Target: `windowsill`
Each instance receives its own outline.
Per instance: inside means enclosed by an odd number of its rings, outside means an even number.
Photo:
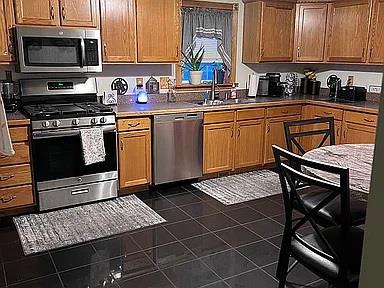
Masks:
[[[203,91],[210,90],[212,86],[211,84],[202,84],[198,85],[186,84],[180,84],[176,86],[176,90],[179,91]],[[229,83],[225,83],[227,84],[217,84],[217,87],[221,88],[231,88],[233,84]]]

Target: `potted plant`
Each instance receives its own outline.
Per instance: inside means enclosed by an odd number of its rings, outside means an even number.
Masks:
[[[205,53],[204,47],[202,45],[200,48],[195,55],[194,50],[192,46],[190,44],[188,51],[190,52],[185,53],[181,51],[183,58],[181,65],[183,69],[185,69],[189,71],[190,79],[190,84],[194,85],[198,85],[201,84],[202,76],[202,70],[204,67],[204,65],[202,65],[203,58]]]

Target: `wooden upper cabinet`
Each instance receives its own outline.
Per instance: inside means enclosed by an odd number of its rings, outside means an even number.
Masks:
[[[13,26],[13,15],[12,4],[11,0],[0,0],[0,62],[9,62],[13,61],[13,48],[11,38],[11,34],[9,29]]]
[[[297,62],[321,62],[324,60],[324,56],[326,36],[328,5],[325,3],[320,3],[318,4],[314,3],[312,4],[298,4],[296,10],[296,45],[295,58]]]
[[[382,25],[384,22],[384,0],[374,0],[373,5],[373,10],[371,23],[370,36],[370,40],[368,61],[371,63],[384,63],[384,29],[382,29]]]
[[[327,61],[332,62],[353,62],[358,63],[366,61],[368,38],[370,15],[370,0],[349,0],[347,1],[340,1],[330,4],[329,15],[329,23],[328,48]]]
[[[293,60],[292,54],[294,35],[295,6],[293,3],[274,1],[257,1],[253,2],[245,2],[244,7],[243,63],[273,62],[288,62]]]
[[[137,46],[138,62],[162,62],[166,63],[173,62],[178,62],[179,57],[180,4],[180,0],[141,0],[136,2],[137,7]]]
[[[60,6],[61,24],[62,26],[81,27],[98,27],[98,12],[99,8],[97,0],[60,0]]]
[[[15,6],[16,24],[35,25],[56,26],[60,24],[60,19],[58,7],[58,0],[15,0],[14,2]]]
[[[101,0],[101,24],[103,48],[103,58],[104,62],[134,62],[136,59],[136,46],[135,37],[136,29],[135,6],[135,0]]]
[[[292,53],[294,30],[295,6],[293,3],[277,2],[263,2],[262,6],[263,12],[261,31],[261,50],[260,61],[263,62],[286,61],[292,61],[293,57]]]

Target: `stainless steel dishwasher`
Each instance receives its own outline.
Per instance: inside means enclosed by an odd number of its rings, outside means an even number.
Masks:
[[[153,147],[154,163],[154,185],[177,181],[197,178],[202,176],[202,157],[203,151],[202,147],[203,135],[203,113],[188,113],[176,114],[158,115],[154,117],[154,143]]]

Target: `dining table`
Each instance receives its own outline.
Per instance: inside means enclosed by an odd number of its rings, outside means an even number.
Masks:
[[[367,201],[370,188],[370,186],[375,144],[343,144],[337,145],[325,146],[311,150],[303,155],[304,158],[338,166],[349,168],[350,186],[351,195],[355,198],[357,198],[362,201]],[[315,177],[338,183],[340,179],[337,175],[315,169],[308,167],[303,167],[303,172]]]

